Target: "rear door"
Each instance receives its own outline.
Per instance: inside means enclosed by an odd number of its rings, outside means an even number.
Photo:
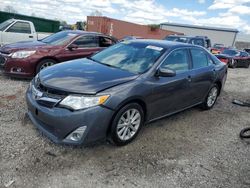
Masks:
[[[99,46],[99,44],[97,36],[93,35],[83,35],[85,36],[81,36],[75,39],[72,43],[73,44],[77,45],[77,48],[71,49],[70,49],[66,47],[64,49],[57,57],[58,58],[62,61],[65,61],[75,59],[82,58],[90,56],[94,53],[101,50],[101,49]]]
[[[3,33],[2,37],[3,43],[7,44],[9,43],[13,43],[21,41],[30,41],[35,40],[34,34],[32,34],[31,29],[30,23],[26,22],[18,21],[12,25],[4,32]]]
[[[190,52],[192,61],[192,68],[190,72],[190,90],[193,97],[192,98],[192,103],[195,104],[203,101],[205,98],[210,88],[214,82],[216,76],[215,69],[215,64],[214,64],[212,59],[211,59],[206,51],[200,48],[190,48]]]

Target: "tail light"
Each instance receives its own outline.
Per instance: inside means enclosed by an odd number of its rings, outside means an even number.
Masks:
[[[229,60],[225,58],[221,58],[220,61],[226,64],[230,61]]]

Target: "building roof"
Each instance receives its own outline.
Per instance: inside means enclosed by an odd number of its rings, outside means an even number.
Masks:
[[[162,25],[169,26],[183,27],[190,28],[200,29],[211,30],[219,31],[232,32],[236,33],[240,32],[236,29],[227,28],[215,27],[205,26],[195,25],[181,24],[177,23],[173,23],[165,22],[166,23],[162,23],[159,25],[164,26]]]

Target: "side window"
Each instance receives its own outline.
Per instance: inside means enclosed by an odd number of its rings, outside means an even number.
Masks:
[[[193,69],[201,68],[204,67],[208,66],[208,60],[206,52],[202,50],[198,49],[191,49],[190,52],[191,50],[191,54],[193,62]]]
[[[73,44],[79,45],[77,46],[80,48],[87,48],[94,47],[98,47],[98,45],[97,40],[95,36],[84,36],[82,37],[81,37],[74,41]]]
[[[113,43],[113,41],[109,38],[100,36],[99,39],[99,46],[102,47],[108,47],[112,45]]]
[[[171,53],[164,61],[161,66],[161,67],[170,69],[174,70],[178,73],[187,71],[188,69],[189,71],[189,58],[188,51],[186,49],[182,49],[180,50],[176,50]]]
[[[31,31],[30,24],[25,22],[16,22],[15,24],[10,27],[7,31],[8,32],[23,33],[29,33],[30,35]]]

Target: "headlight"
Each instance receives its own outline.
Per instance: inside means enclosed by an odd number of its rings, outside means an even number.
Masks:
[[[14,52],[11,56],[13,58],[25,58],[30,56],[34,54],[36,51],[16,51],[18,52]]]
[[[69,95],[60,102],[60,105],[63,106],[70,108],[74,110],[78,110],[95,106],[103,104],[109,97],[109,95],[97,96],[79,96]]]

